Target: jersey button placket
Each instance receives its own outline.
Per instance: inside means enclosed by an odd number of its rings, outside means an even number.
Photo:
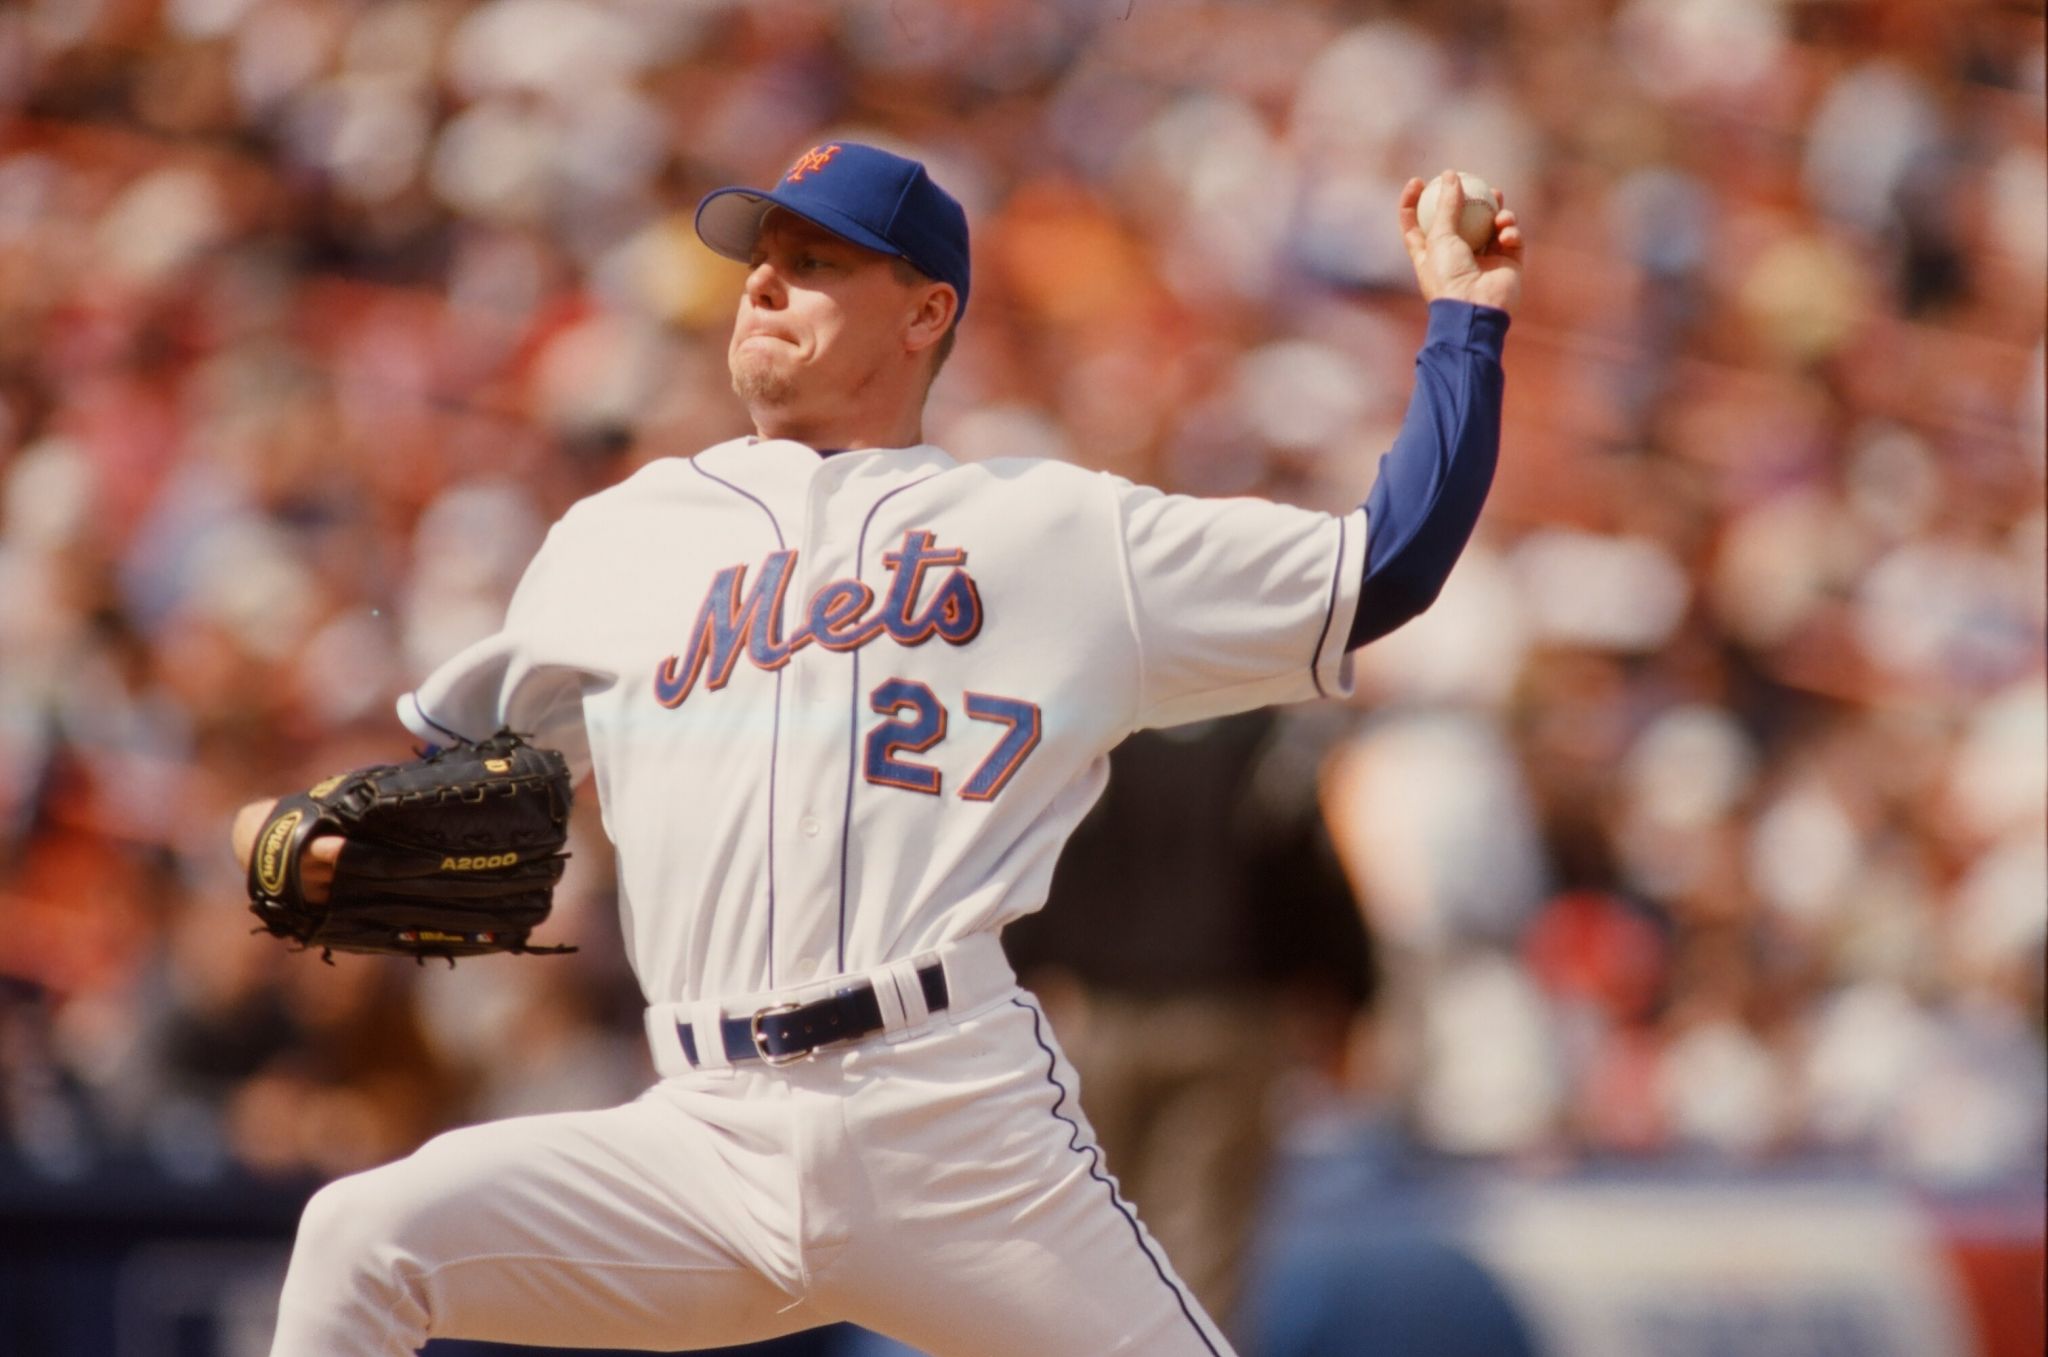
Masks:
[[[845,665],[850,657],[812,645],[799,652],[785,669],[785,732],[792,737],[783,749],[790,775],[784,785],[796,792],[783,832],[789,907],[778,920],[777,977],[794,986],[829,975],[837,970],[839,862],[836,834],[826,832],[828,821],[836,829],[839,811],[836,804],[844,781]],[[842,562],[831,558],[828,543],[831,487],[836,481],[828,463],[811,477],[799,550],[799,573],[786,599],[785,631],[800,625],[814,592],[843,573]],[[817,798],[835,803],[829,811]]]
[[[808,940],[814,911],[811,863],[804,861],[807,841],[798,835],[800,817],[805,816],[809,781],[806,708],[808,691],[815,687],[800,652],[777,672],[780,708],[775,756],[776,812],[771,831],[775,848],[777,911],[770,944],[772,985],[781,990],[810,979],[791,970],[791,959],[814,950]],[[808,488],[785,545],[797,552],[778,624],[779,633],[787,638],[800,620],[801,600],[808,596],[812,572],[809,551],[815,505]]]

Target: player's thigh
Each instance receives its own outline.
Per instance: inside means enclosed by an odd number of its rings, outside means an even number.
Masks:
[[[613,1109],[518,1118],[457,1130],[438,1137],[404,1160],[330,1184],[308,1205],[292,1267],[382,1272],[420,1309],[431,1334],[518,1342],[678,1349],[765,1338],[801,1325],[803,1317],[776,1318],[791,1298],[767,1279],[776,1259],[758,1256],[758,1205],[733,1196],[731,1185],[745,1176],[723,1172],[718,1135],[668,1102],[652,1097]]]
[[[829,1280],[848,1317],[938,1357],[1094,1357],[1110,1353],[1168,1357],[1218,1357],[1231,1351],[1105,1171],[1091,1130],[1076,1101],[1074,1073],[1037,1010],[1022,1000],[969,1021],[953,1047],[922,1052],[909,1042],[895,1058],[922,1068],[876,1087],[918,1090],[918,1103],[882,1117],[878,1131],[896,1148],[886,1160],[870,1159],[886,1200],[897,1203],[877,1229],[878,1245],[854,1250]]]
[[[915,1253],[905,1249],[893,1278],[883,1279],[850,1307],[853,1319],[930,1357],[1041,1357],[1053,1353],[1082,1357],[1229,1357],[1232,1349],[1154,1245],[1121,1219],[1115,1231],[1067,1227],[1062,1238],[1040,1238],[1027,1227],[1003,1238],[958,1239],[943,1251],[943,1266],[926,1271],[904,1265]]]

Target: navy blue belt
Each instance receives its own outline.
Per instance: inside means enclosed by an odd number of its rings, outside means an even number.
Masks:
[[[803,1004],[781,1004],[759,1010],[749,1016],[720,1018],[721,1041],[728,1061],[734,1064],[759,1058],[771,1065],[788,1064],[809,1057],[827,1045],[857,1040],[883,1030],[885,1023],[873,983],[860,979],[825,997]],[[935,960],[918,967],[916,973],[928,1010],[935,1013],[948,1007],[949,992],[942,962]],[[676,1027],[684,1054],[693,1066],[701,1066],[693,1025],[681,1021]]]

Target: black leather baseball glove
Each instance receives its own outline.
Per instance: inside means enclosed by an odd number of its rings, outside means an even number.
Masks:
[[[561,953],[575,948],[530,946],[529,934],[549,916],[553,888],[563,873],[572,783],[563,757],[504,731],[480,743],[466,743],[402,764],[372,766],[325,780],[302,794],[281,798],[257,835],[247,871],[251,908],[265,929],[328,958],[335,951],[446,958],[498,952]],[[308,902],[302,891],[301,858],[307,843],[326,834],[345,839],[325,903]]]

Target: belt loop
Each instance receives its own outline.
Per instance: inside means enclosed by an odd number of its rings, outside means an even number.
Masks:
[[[680,1006],[664,1003],[649,1006],[644,1013],[644,1025],[654,1065],[658,1074],[665,1078],[692,1069],[682,1046],[677,1018]]]
[[[997,933],[975,933],[942,946],[939,950],[948,989],[948,1011],[956,1015],[1010,991],[1017,983]]]
[[[878,1006],[884,1033],[894,1033],[909,1025],[912,1020],[909,1015],[897,981],[892,971],[876,972],[871,977],[871,984]]]
[[[689,1005],[687,1019],[693,1032],[697,1067],[701,1069],[722,1069],[731,1067],[731,1061],[725,1049],[721,1026],[722,1007],[715,1001],[707,1001]]]
[[[902,1009],[902,1027],[914,1027],[923,1023],[930,1015],[930,1009],[917,973],[918,958],[910,958],[890,963],[878,979],[886,978],[888,988],[893,989],[896,1002]],[[883,984],[877,983],[877,993],[882,993]],[[893,1027],[886,1030],[899,1030]]]

